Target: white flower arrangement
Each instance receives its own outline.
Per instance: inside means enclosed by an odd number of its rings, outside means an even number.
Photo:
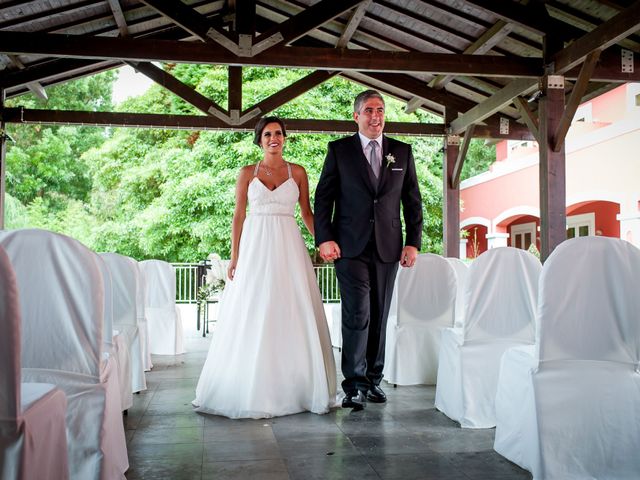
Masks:
[[[222,292],[226,284],[227,272],[227,262],[221,259],[220,255],[213,253],[208,256],[208,260],[210,265],[204,278],[204,283],[198,290],[197,299],[198,303],[204,304],[208,301],[213,300],[216,295]]]
[[[388,169],[390,166],[390,165],[395,163],[395,157],[390,153],[386,155],[387,167]]]

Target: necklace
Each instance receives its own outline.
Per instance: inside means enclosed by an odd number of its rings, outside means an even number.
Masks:
[[[261,162],[260,166],[263,170],[267,176],[272,176],[274,171],[275,170],[283,168],[286,164],[286,162],[282,165],[276,168],[268,167],[262,163]]]

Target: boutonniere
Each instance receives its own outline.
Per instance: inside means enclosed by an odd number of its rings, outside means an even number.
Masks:
[[[386,155],[387,167],[387,169],[390,165],[395,163],[395,157],[391,154],[390,153]]]

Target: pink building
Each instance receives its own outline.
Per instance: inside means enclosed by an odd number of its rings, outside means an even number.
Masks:
[[[582,105],[578,108],[566,139],[566,198],[567,236],[601,235],[626,239],[640,247],[640,83],[625,84]],[[461,240],[460,258],[472,258],[486,250],[498,246],[514,246],[527,249],[533,241],[540,250],[539,230],[540,222],[538,156],[538,144],[531,141],[500,141],[496,147],[496,159],[489,171],[466,180],[460,186],[461,209],[460,216],[460,228],[468,233]]]

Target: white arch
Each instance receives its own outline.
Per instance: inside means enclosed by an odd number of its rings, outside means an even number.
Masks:
[[[577,194],[566,198],[566,205],[567,208],[576,204],[587,202],[596,202],[603,201],[612,202],[621,205],[624,201],[623,197],[618,193],[602,190],[604,191],[600,191],[578,192]]]
[[[491,225],[491,221],[489,219],[482,217],[469,217],[460,223],[460,229],[462,229],[468,226],[472,225],[476,225],[476,224],[484,226],[489,230]]]
[[[534,216],[540,219],[540,212],[539,208],[526,205],[520,205],[506,210],[493,219],[493,224],[494,228],[498,226],[502,222],[508,218],[519,215],[527,215]]]

